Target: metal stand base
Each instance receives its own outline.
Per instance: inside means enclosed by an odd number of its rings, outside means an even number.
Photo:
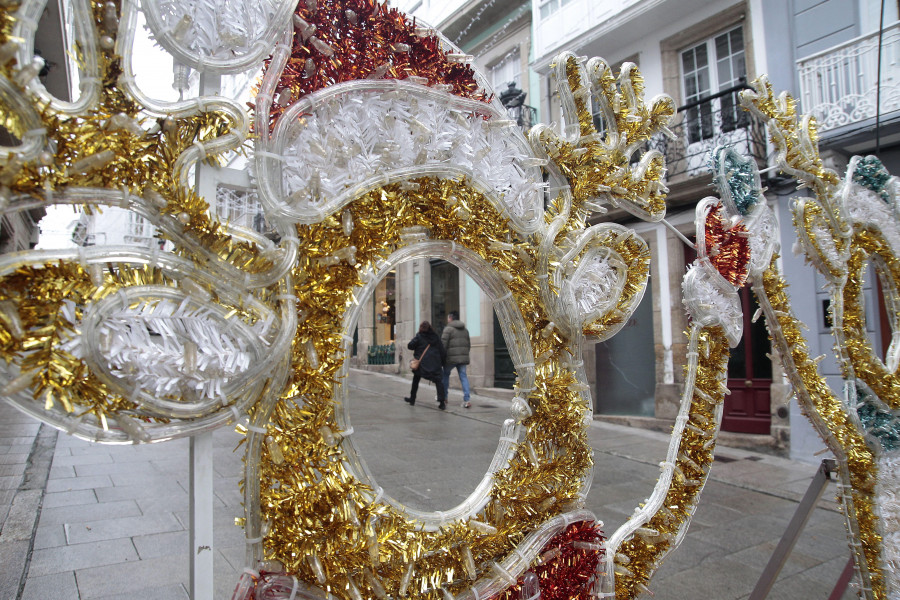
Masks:
[[[823,459],[820,465],[779,543],[759,579],[748,600],[764,600],[768,595],[777,577],[784,565],[823,492],[831,474],[836,472],[836,463],[834,459]],[[851,561],[851,575],[852,573],[852,559]]]

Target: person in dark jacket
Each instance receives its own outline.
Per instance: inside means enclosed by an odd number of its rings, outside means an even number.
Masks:
[[[452,310],[448,315],[448,325],[443,329],[441,340],[447,354],[442,378],[445,394],[449,394],[449,377],[454,367],[457,369],[464,394],[462,407],[470,409],[470,388],[466,370],[467,366],[470,362],[470,335],[463,322],[459,320],[459,313]]]
[[[443,365],[446,359],[446,353],[440,339],[428,321],[422,321],[418,332],[408,344],[408,348],[413,351],[413,357],[420,360],[419,368],[413,371],[413,378],[410,396],[403,399],[409,404],[414,406],[420,379],[425,379],[434,383],[437,388],[439,407],[442,411],[446,409],[446,390],[442,381]]]

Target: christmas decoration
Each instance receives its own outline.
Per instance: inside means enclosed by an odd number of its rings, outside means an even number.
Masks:
[[[667,95],[645,102],[640,72],[627,62],[616,75],[604,61],[562,53],[554,63],[567,126],[561,134],[545,125],[520,133],[467,56],[440,35],[373,0],[240,3],[233,0],[141,4],[153,38],[176,59],[178,102],[156,101],[136,85],[132,57],[140,8],[133,2],[72,0],[81,93],[73,103],[51,97],[38,79],[32,44],[41,3],[29,0],[0,7],[0,97],[6,129],[21,143],[0,149],[0,208],[8,212],[69,203],[91,212],[115,205],[148,220],[175,250],[100,245],[65,251],[29,251],[0,256],[0,393],[15,406],[73,435],[105,443],[153,443],[226,425],[247,433],[245,481],[247,564],[233,598],[489,598],[515,587],[534,598],[602,594],[631,599],[646,590],[655,567],[683,538],[713,461],[729,349],[740,338],[740,311],[733,299],[751,260],[738,217],[711,200],[698,206],[698,258],[685,278],[685,303],[692,315],[682,403],[658,484],[630,520],[603,543],[595,516],[582,508],[594,467],[585,427],[593,413],[581,352],[586,339],[607,339],[625,325],[645,294],[650,252],[636,232],[617,224],[585,225],[609,204],[650,222],[665,218],[664,157],[656,150],[635,155],[652,134],[666,131],[676,107]],[[372,478],[354,441],[345,376],[360,303],[389,271],[405,260],[443,258],[467,271],[493,301],[517,372],[515,395],[494,458],[481,483],[463,503],[445,512],[419,512],[393,499]],[[199,190],[203,169],[248,146],[252,121],[253,178],[273,237],[220,221]],[[251,111],[223,95],[191,97],[186,68],[208,76],[253,69],[268,55]],[[811,207],[811,242],[829,243],[820,232],[839,220]],[[591,98],[596,97],[608,128],[598,133],[591,117]],[[858,175],[883,192],[889,188],[876,167]],[[838,266],[850,246],[838,240],[826,261]],[[866,422],[891,423],[881,406],[873,403]],[[735,201],[741,215],[751,199],[745,194]]]

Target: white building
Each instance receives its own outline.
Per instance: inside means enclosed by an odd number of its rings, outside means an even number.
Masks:
[[[358,324],[356,355],[357,364],[392,370],[400,370],[410,356],[406,346],[417,330],[420,322],[427,320],[440,332],[445,324],[448,312],[457,311],[469,330],[472,343],[471,363],[467,371],[473,388],[512,388],[515,381],[513,365],[489,298],[466,273],[447,261],[419,259],[404,263],[381,283]],[[433,26],[450,41],[475,58],[475,67],[488,76],[489,83],[498,95],[509,89],[510,82],[519,90],[531,90],[536,80],[528,67],[531,45],[531,5],[524,0],[510,2],[432,1],[422,2],[395,2],[391,3],[419,22]],[[527,95],[523,105],[515,109],[515,116],[526,129],[536,120]],[[451,387],[458,385],[453,375]]]
[[[767,74],[776,91],[786,90],[801,101],[801,111],[815,113],[821,122],[821,153],[840,174],[850,155],[875,152],[892,172],[900,175],[900,155],[895,148],[900,136],[900,67],[896,66],[900,35],[896,2],[887,3],[882,41],[881,100],[877,141],[874,127],[878,70],[875,66],[881,0],[535,0],[527,2],[407,0],[393,4],[432,25],[475,57],[475,63],[497,85],[507,78],[517,81],[541,122],[564,124],[550,64],[564,49],[580,56],[601,56],[616,70],[625,61],[637,64],[644,78],[646,99],[665,92],[680,106],[674,128],[678,140],[652,142],[667,158],[668,220],[685,235],[693,236],[694,206],[703,197],[713,194],[706,153],[724,142],[755,158],[762,171],[772,164],[764,126],[738,108],[736,92],[760,74]],[[681,305],[681,278],[694,253],[662,225],[636,221],[614,210],[605,218],[632,226],[652,248],[653,263],[648,294],[623,332],[587,351],[584,359],[593,385],[597,415],[642,426],[668,429],[675,418],[683,384],[681,367],[685,362],[685,312]],[[749,322],[756,309],[752,294],[744,290],[745,339],[732,355],[723,429],[730,442],[810,460],[823,445],[799,410],[777,361],[773,362],[763,322]],[[832,339],[826,318],[828,297],[817,274],[789,251],[795,239],[787,201],[796,194],[796,182],[770,171],[764,177],[769,202],[781,223],[782,265],[798,316],[811,327],[811,353],[832,356]],[[886,349],[891,334],[886,315],[870,293],[869,330],[875,348]],[[820,365],[836,392],[841,392],[840,370],[832,357]]]

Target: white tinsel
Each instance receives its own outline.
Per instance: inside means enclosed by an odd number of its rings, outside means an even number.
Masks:
[[[255,42],[263,37],[276,10],[278,2],[263,0],[250,3],[243,0],[195,0],[188,2],[181,0],[156,0],[153,7],[165,25],[184,47],[203,56],[226,59],[245,54],[251,50]]]
[[[428,167],[450,167],[468,171],[483,182],[488,182],[512,216],[532,221],[539,213],[542,198],[539,171],[534,167],[525,166],[528,157],[522,148],[509,143],[509,132],[480,117],[453,108],[430,97],[412,97],[401,99],[386,93],[373,91],[357,91],[318,106],[297,125],[281,152],[284,157],[283,188],[290,201],[319,206],[327,199],[335,198],[360,184],[402,169]]]
[[[716,272],[714,267],[707,262],[705,267],[698,259],[690,268],[683,281],[683,303],[694,321],[704,326],[721,325],[724,329],[726,335],[733,348],[739,342],[743,331],[743,316],[740,300],[734,288]]]
[[[862,186],[853,185],[848,195],[845,199],[845,207],[852,221],[856,224],[880,230],[894,255],[900,255],[900,225],[892,208],[880,198],[877,194]]]
[[[881,516],[881,526],[883,561],[883,571],[888,598],[897,598],[900,594],[900,582],[897,577],[900,573],[900,451],[884,452],[878,459],[878,471],[879,475],[876,487],[877,503]]]
[[[109,336],[109,346],[100,350],[114,376],[124,378],[157,395],[185,395],[213,398],[222,397],[222,388],[234,377],[249,368],[252,357],[248,340],[230,334],[227,324],[209,308],[191,306],[187,300],[179,304],[167,300],[147,302],[115,312],[104,319],[100,328],[101,337]],[[196,365],[192,368],[186,362],[186,353],[190,351],[192,344],[196,345]]]
[[[826,264],[833,265],[842,264],[843,262],[838,251],[833,235],[836,234],[831,229],[827,228],[822,220],[816,218],[811,226],[809,236],[811,240],[814,244],[815,248],[807,248],[807,256],[815,263],[819,260],[824,260]]]
[[[611,261],[609,255],[598,255],[585,262],[573,277],[577,278],[572,284],[575,303],[580,319],[584,319],[593,314],[602,314],[611,309],[619,297],[621,282],[623,278],[622,273],[615,263],[621,268],[621,261]]]
[[[750,273],[758,277],[767,269],[778,240],[776,221],[771,209],[766,205],[762,203],[755,206],[750,218],[745,221],[749,233],[750,257]]]

